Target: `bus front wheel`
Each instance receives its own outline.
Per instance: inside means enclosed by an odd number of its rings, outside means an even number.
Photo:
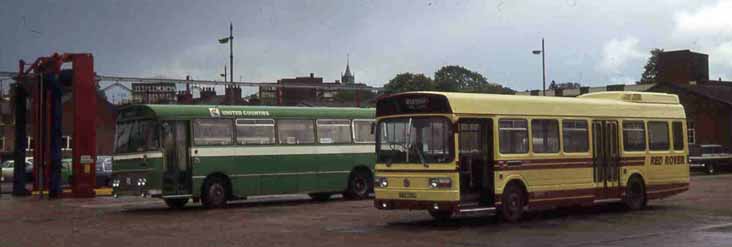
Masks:
[[[522,188],[516,183],[510,183],[504,190],[502,197],[502,205],[500,210],[500,214],[502,219],[508,222],[516,222],[522,218],[524,211],[524,207],[526,203],[525,197]]]
[[[345,193],[343,194],[345,198],[350,199],[366,199],[369,195],[370,187],[373,183],[371,181],[370,174],[362,170],[355,170],[351,175],[348,182],[348,187]]]
[[[188,201],[190,199],[186,198],[167,198],[169,199],[164,199],[165,202],[168,207],[172,209],[180,209],[184,207]]]
[[[225,181],[217,177],[211,177],[206,180],[203,191],[202,200],[203,206],[210,209],[217,208],[222,208],[226,206],[227,200],[227,187]]]

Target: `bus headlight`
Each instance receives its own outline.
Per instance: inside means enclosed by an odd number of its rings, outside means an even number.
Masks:
[[[112,182],[112,187],[119,187],[120,185],[120,180],[118,179],[114,179]]]
[[[445,177],[441,177],[443,178],[430,178],[429,181],[429,186],[432,188],[450,188],[452,184],[451,178]]]
[[[375,182],[375,186],[380,188],[384,188],[388,186],[388,179],[385,177],[376,177],[374,181]]]
[[[146,184],[146,179],[144,178],[139,178],[137,184],[139,186],[145,186]]]

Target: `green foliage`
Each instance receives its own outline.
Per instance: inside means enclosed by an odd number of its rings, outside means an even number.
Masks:
[[[398,74],[385,85],[384,88],[385,93],[389,94],[410,91],[423,91],[436,90],[436,86],[433,80],[423,74],[402,73]]]
[[[439,91],[454,92],[492,93],[501,94],[513,94],[516,92],[509,88],[504,87],[498,84],[488,82],[484,76],[478,73],[457,65],[450,65],[440,68],[435,74],[435,83]]]
[[[549,86],[548,89],[548,90],[567,89],[579,89],[581,86],[581,84],[572,82],[561,83],[557,83],[554,81],[552,81]]]
[[[644,72],[642,73],[640,81],[636,82],[638,84],[648,84],[656,82],[657,70],[657,66],[658,58],[659,54],[663,53],[663,49],[654,48],[650,51],[651,55],[648,60],[646,65],[644,67]]]

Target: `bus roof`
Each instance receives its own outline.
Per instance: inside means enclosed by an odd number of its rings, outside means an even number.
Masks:
[[[396,94],[380,98],[377,104],[377,113],[379,117],[388,115],[426,113],[486,114],[493,115],[540,116],[594,117],[661,118],[680,119],[685,118],[685,112],[676,95],[660,93],[632,92],[606,92],[585,94],[578,97],[530,96],[466,93],[455,93],[421,91]]]
[[[269,106],[240,106],[208,105],[150,105],[133,105],[125,107],[121,109],[118,117],[118,121],[122,121],[130,119],[148,118],[155,118],[163,120],[181,120],[199,118],[215,118],[219,117],[224,118],[303,118],[307,119],[316,118],[337,118],[360,119],[369,119],[374,118],[375,108],[333,107],[291,107]]]

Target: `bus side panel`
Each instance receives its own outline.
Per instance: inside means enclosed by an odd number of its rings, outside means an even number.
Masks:
[[[347,189],[349,177],[352,170],[357,166],[366,166],[364,167],[372,168],[375,161],[374,154],[353,153],[349,154],[342,154],[332,155],[326,158],[321,162],[319,162],[318,189],[322,191],[343,191]]]

